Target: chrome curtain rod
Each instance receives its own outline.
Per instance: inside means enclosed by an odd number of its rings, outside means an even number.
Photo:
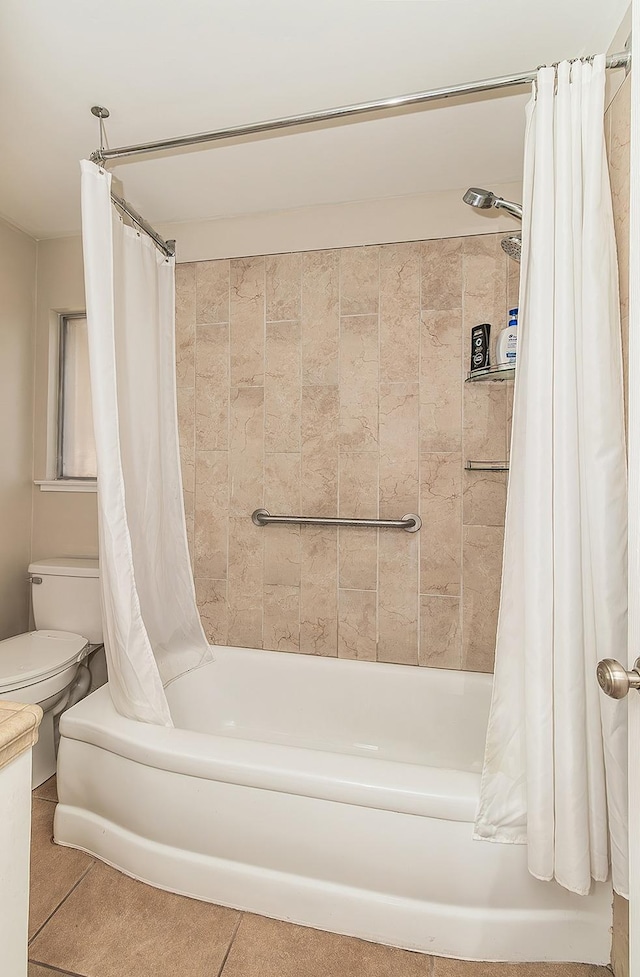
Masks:
[[[492,91],[531,83],[536,79],[537,70],[464,84],[366,102],[266,121],[230,127],[212,131],[110,149],[102,147],[90,155],[93,162],[102,165],[107,161],[230,139],[316,123],[336,120],[378,111],[390,110],[460,96]],[[607,57],[606,68],[626,68],[630,65],[631,55],[629,50]]]
[[[152,239],[160,251],[167,257],[175,257],[175,240],[171,240],[165,241],[145,219],[125,200],[117,195],[115,192],[111,191],[111,199],[115,206],[128,216],[140,229]]]

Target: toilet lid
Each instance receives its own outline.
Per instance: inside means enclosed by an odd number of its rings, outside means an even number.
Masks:
[[[42,630],[22,634],[0,641],[0,690],[8,691],[30,685],[63,671],[66,667],[83,659],[88,645],[87,639],[74,633],[52,630]]]

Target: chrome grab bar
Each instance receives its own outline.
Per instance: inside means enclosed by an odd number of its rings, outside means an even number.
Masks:
[[[408,532],[416,532],[421,529],[422,521],[419,515],[411,513],[404,515],[400,520],[382,519],[323,517],[317,517],[293,515],[271,515],[269,511],[263,508],[258,508],[251,514],[252,522],[257,526],[265,526],[269,524],[292,524],[321,526],[385,528],[402,529]]]

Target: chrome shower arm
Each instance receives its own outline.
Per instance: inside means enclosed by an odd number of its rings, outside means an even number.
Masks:
[[[493,202],[494,208],[503,209],[516,218],[522,221],[523,213],[522,205],[503,199],[505,198],[496,197]]]

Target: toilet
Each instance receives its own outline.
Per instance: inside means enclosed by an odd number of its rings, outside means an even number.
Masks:
[[[103,652],[97,650],[102,644],[102,624],[100,602],[98,561],[94,559],[62,558],[37,561],[29,565],[33,618],[37,630],[0,641],[0,699],[39,704],[44,714],[32,759],[32,787],[39,786],[56,772],[55,721],[63,710],[76,702],[105,679]],[[95,660],[96,678],[91,671]]]

